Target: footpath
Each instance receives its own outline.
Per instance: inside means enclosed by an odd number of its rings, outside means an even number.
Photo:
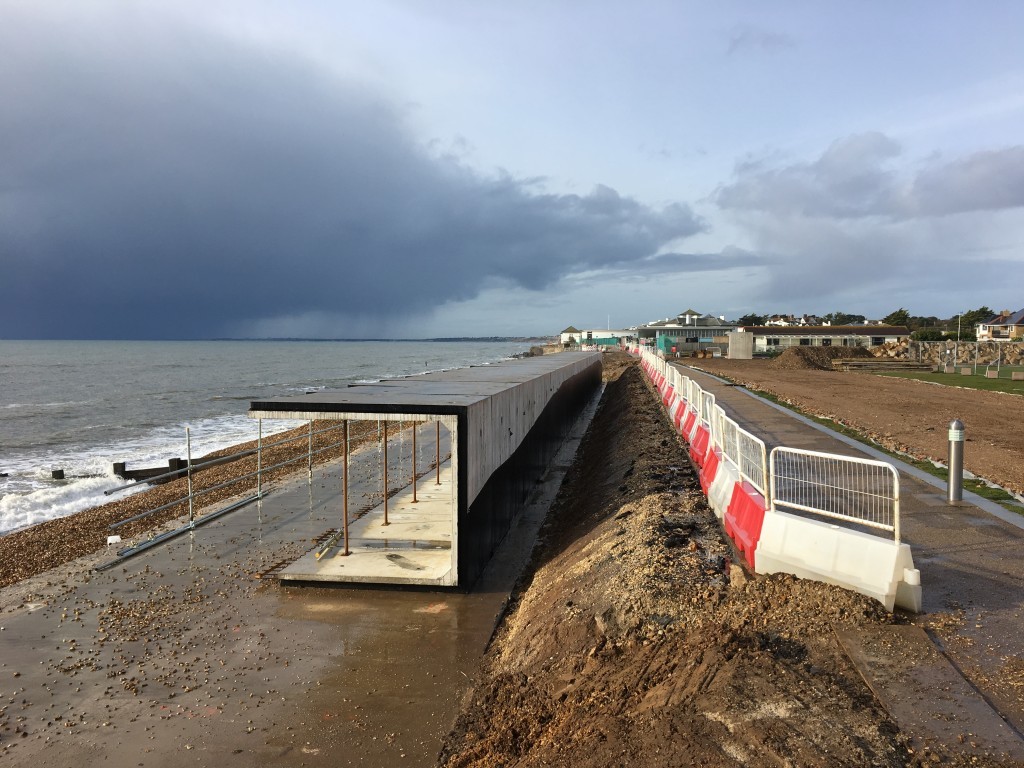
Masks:
[[[949,506],[943,482],[907,465],[709,374],[681,365],[739,424],[764,439],[768,449],[781,446],[886,460],[900,471],[902,540],[911,546],[915,566],[921,571],[923,613],[907,617],[909,624],[882,628],[874,635],[849,636],[837,631],[837,638],[869,686],[896,721],[922,745],[963,743],[967,741],[1024,762],[1024,627],[1021,602],[1024,597],[1024,518],[966,491],[964,502]]]

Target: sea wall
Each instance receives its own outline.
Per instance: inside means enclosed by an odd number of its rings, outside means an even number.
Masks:
[[[996,365],[1024,365],[1024,343],[1002,342],[960,342],[950,341],[922,342],[906,339],[898,342],[890,342],[877,347],[872,347],[870,351],[877,357],[927,363],[935,365]]]

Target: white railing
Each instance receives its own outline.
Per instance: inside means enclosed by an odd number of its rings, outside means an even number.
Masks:
[[[776,446],[770,454],[770,507],[772,511],[791,509],[825,517],[853,522],[860,525],[891,532],[897,544],[900,540],[899,501],[899,474],[893,466],[884,462]]]
[[[751,485],[767,500],[769,484],[769,470],[766,446],[763,440],[733,422],[735,426],[737,437],[737,462],[741,478]]]
[[[742,479],[754,488],[767,499],[768,479],[767,452],[765,444],[762,440],[740,426],[728,416],[722,407],[716,404],[712,410],[711,431],[712,444],[721,451],[722,459],[732,464]]]
[[[676,392],[685,402],[683,407],[695,410],[699,416],[686,440],[693,439],[698,423],[704,423],[710,432],[712,445],[720,450],[723,459],[735,466],[741,478],[768,500],[774,492],[774,502],[780,506],[829,517],[848,519],[870,527],[893,532],[898,542],[898,472],[888,463],[782,448],[774,449],[781,452],[773,467],[764,441],[738,424],[717,402],[713,394],[703,390],[697,382],[649,350],[641,349],[640,354],[653,371],[661,372],[675,388]]]
[[[713,393],[702,390],[699,405],[699,416],[701,421],[710,432],[712,424],[712,416],[715,406],[715,397]]]

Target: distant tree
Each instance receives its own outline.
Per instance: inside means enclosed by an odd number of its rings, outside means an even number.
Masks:
[[[934,316],[911,316],[907,325],[908,329],[914,330],[932,328],[939,328],[945,324]]]
[[[992,318],[995,313],[985,305],[974,310],[967,311],[960,315],[954,315],[945,322],[949,337],[957,340],[957,330],[959,327],[959,341],[976,341],[975,326]]]
[[[970,326],[972,332],[976,324],[983,323],[992,318],[996,314],[986,306],[981,307],[964,313],[961,319],[961,327]]]
[[[826,322],[831,325],[851,325],[865,322],[865,316],[840,312],[832,312],[822,317],[823,322]]]
[[[754,314],[748,314],[738,318],[738,324],[742,326],[763,326],[765,321],[765,316]]]
[[[912,338],[919,341],[940,341],[946,338],[946,335],[943,331],[936,327],[928,327],[916,330],[911,335]]]
[[[894,326],[908,326],[910,319],[910,314],[906,309],[901,308],[885,316],[882,320],[883,324]]]

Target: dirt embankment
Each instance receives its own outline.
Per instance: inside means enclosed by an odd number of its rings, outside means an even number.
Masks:
[[[854,358],[873,359],[874,357],[868,349],[861,347],[836,347],[809,346],[805,347],[791,347],[787,349],[780,355],[770,361],[769,366],[774,369],[821,370],[833,370],[832,361],[839,359],[847,359]]]
[[[947,424],[957,417],[966,424],[965,467],[971,472],[1019,494],[1024,494],[1024,431],[1017,426],[1024,423],[1024,397],[927,383],[913,380],[862,373],[817,370],[812,367],[779,368],[767,360],[701,360],[696,366],[710,373],[726,377],[751,389],[767,393],[810,414],[830,419],[864,434],[884,447],[919,458],[946,462],[948,450]]]
[[[834,629],[889,623],[897,620],[869,598],[818,583],[781,576],[750,578],[735,564],[719,524],[705,502],[682,446],[635,365],[619,366],[542,534],[531,567],[487,656],[481,680],[442,753],[442,764],[454,768],[503,765],[642,766],[896,766],[920,764],[897,728],[864,685],[837,645]]]

